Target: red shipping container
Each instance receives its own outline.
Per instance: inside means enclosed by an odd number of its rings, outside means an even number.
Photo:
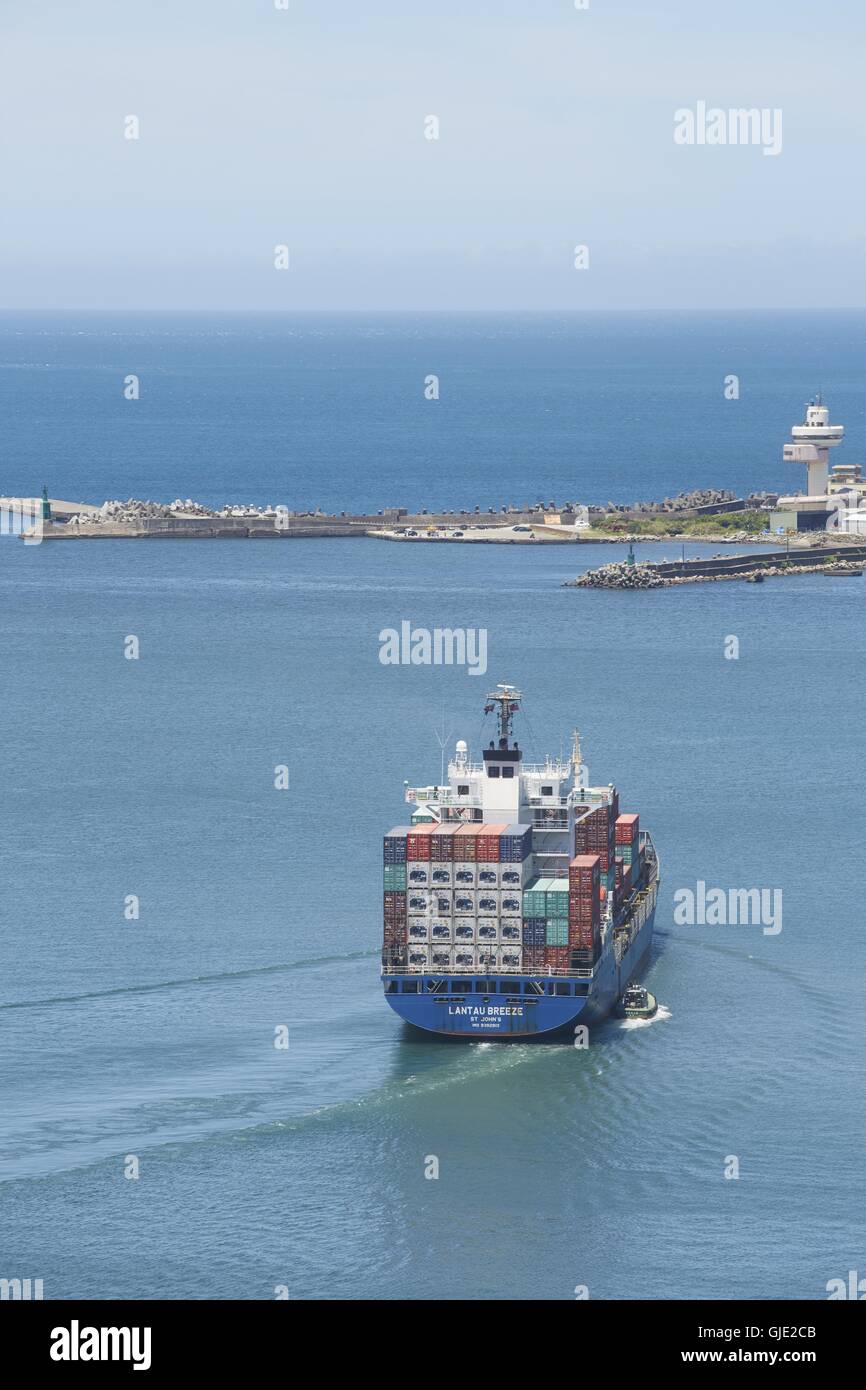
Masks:
[[[406,892],[396,891],[385,891],[384,896],[384,916],[386,920],[401,920],[406,918],[407,914]]]
[[[453,849],[454,833],[450,831],[436,831],[430,836],[431,854],[431,860],[437,862],[449,862],[454,858]]]
[[[453,854],[456,861],[469,862],[475,862],[477,858],[477,835],[480,825],[462,826],[454,832]]]
[[[498,862],[500,858],[500,838],[507,829],[507,823],[502,824],[484,824],[479,828],[476,841],[477,857],[478,861],[493,862]]]
[[[544,948],[545,964],[546,969],[551,970],[567,970],[569,967],[570,946],[559,947],[547,946]]]
[[[615,822],[615,836],[617,844],[631,844],[638,837],[639,829],[639,814],[621,815]]]
[[[433,824],[414,827],[413,831],[407,835],[407,860],[429,861],[431,857],[431,839],[433,832],[439,828]]]
[[[405,922],[400,923],[396,922],[386,922],[384,932],[384,944],[389,947],[402,946],[406,944],[407,938],[407,928]]]
[[[545,947],[524,947],[522,961],[524,971],[543,973],[545,962]]]

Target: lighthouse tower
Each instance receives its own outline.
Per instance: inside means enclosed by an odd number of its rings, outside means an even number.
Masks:
[[[829,450],[841,443],[844,435],[844,426],[829,424],[829,409],[825,406],[819,393],[815,401],[807,403],[805,423],[793,426],[791,432],[793,443],[785,445],[783,449],[783,461],[806,465],[807,473],[806,495],[810,498],[827,498],[829,486]]]

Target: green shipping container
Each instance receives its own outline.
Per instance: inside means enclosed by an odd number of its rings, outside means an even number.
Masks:
[[[407,887],[407,872],[405,863],[395,865],[385,865],[384,870],[384,891],[405,891]]]
[[[549,918],[546,927],[546,946],[569,946],[569,931],[568,920],[554,919]]]

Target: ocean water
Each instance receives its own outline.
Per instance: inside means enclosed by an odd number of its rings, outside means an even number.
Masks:
[[[580,567],[622,555],[618,548],[412,547],[361,539],[283,542],[0,544],[0,695],[6,729],[2,802],[0,1276],[43,1278],[46,1297],[271,1298],[284,1285],[293,1298],[568,1299],[584,1284],[593,1298],[824,1298],[827,1282],[863,1265],[863,932],[861,911],[863,583],[799,575],[756,587],[734,582],[628,595],[562,588]],[[404,819],[403,782],[439,777],[439,733],[480,745],[485,690],[504,679],[525,691],[522,743],[530,754],[564,749],[579,724],[592,777],[618,783],[624,809],[638,809],[660,852],[663,880],[648,980],[664,1009],[647,1027],[606,1022],[584,1052],[565,1044],[447,1043],[410,1034],[385,1004],[378,978],[382,832]],[[49,370],[39,416],[39,370],[0,372],[37,434],[59,440],[51,490],[62,496],[145,493],[224,496],[239,382],[210,426],[219,461],[182,460],[201,418],[190,386],[188,425],[151,424],[166,446],[129,440],[129,487],[110,483],[111,431],[71,429]],[[378,633],[400,623],[487,628],[489,671],[381,666]],[[710,886],[780,889],[783,929],[677,925],[673,893],[702,879]],[[85,335],[77,351],[65,323],[46,333],[40,360],[67,359],[69,410],[108,340]],[[235,469],[237,495],[265,500],[278,476],[252,425]],[[626,496],[658,493],[647,463],[623,446],[614,420],[609,444]],[[344,460],[295,483],[345,484],[346,505],[373,498],[375,480]],[[822,385],[855,435],[856,363],[837,345],[841,373]],[[664,380],[662,354],[633,349],[633,416]],[[768,376],[797,378],[801,346],[766,322]],[[535,441],[538,474],[553,496],[568,450],[554,432]],[[696,484],[700,470],[669,444],[669,491]],[[461,502],[459,459],[452,456],[435,501]],[[473,491],[500,500],[499,475],[478,461]],[[428,500],[421,484],[386,457],[382,472]],[[742,457],[729,475],[764,483],[755,458]],[[29,431],[20,417],[8,425],[19,458]],[[353,323],[331,350],[343,362],[358,330]],[[451,328],[454,356],[484,353]],[[515,462],[514,432],[500,420],[500,448]],[[335,439],[352,433],[335,393]],[[167,375],[180,401],[177,360],[166,348]],[[532,356],[515,324],[509,352]],[[289,767],[289,790],[275,790],[274,768]],[[137,662],[123,657],[130,634],[141,643]],[[189,368],[190,381],[208,376],[201,354]],[[138,920],[123,915],[128,895],[139,897]],[[739,638],[739,659],[724,658],[728,637]],[[625,368],[609,390],[628,396]],[[0,491],[24,492],[24,472]]]
[[[781,464],[782,447],[806,400],[821,388],[851,437],[848,458],[866,435],[866,312],[767,314],[261,314],[0,314],[0,415],[3,437],[3,493],[29,496],[48,483],[50,495],[79,502],[142,496],[166,501],[191,496],[206,503],[282,503],[294,509],[377,510],[385,506],[470,508],[553,500],[598,503],[654,499],[695,487],[785,490],[800,482],[801,469]],[[124,399],[124,380],[130,373],[139,377],[140,399]],[[439,377],[439,400],[425,400],[425,379]],[[725,399],[725,379],[739,377],[739,398]]]

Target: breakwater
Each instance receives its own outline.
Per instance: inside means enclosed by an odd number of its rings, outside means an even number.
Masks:
[[[624,562],[606,565],[566,582],[565,587],[584,587],[618,589],[641,589],[667,587],[688,583],[759,579],[806,572],[821,573],[832,567],[844,573],[856,573],[866,562],[866,544],[837,545],[804,547],[796,550],[781,550],[756,554],[654,563],[644,562],[631,564]]]

